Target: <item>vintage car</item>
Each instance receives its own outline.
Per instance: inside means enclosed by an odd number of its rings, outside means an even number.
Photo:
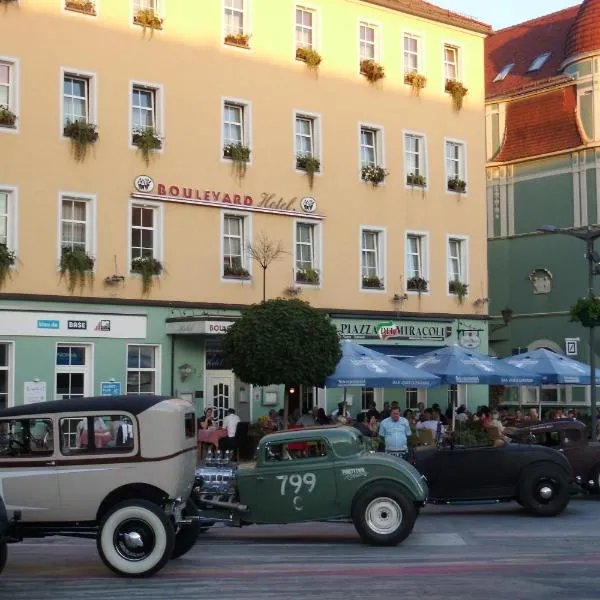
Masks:
[[[503,443],[496,445],[462,446],[448,441],[437,445],[416,447],[413,464],[426,477],[429,488],[429,502],[436,504],[446,504],[472,502],[507,501],[514,500],[521,504],[527,511],[540,516],[555,516],[564,511],[570,499],[570,495],[581,491],[576,483],[571,466],[562,453],[549,448],[529,444]]]
[[[523,443],[537,444],[556,449],[563,453],[569,461],[578,480],[583,488],[591,492],[600,493],[600,442],[593,442],[588,439],[588,431],[585,424],[573,419],[558,419],[534,424],[513,430],[509,435],[513,440]]]
[[[0,411],[0,571],[6,559],[6,542],[17,542],[26,538],[56,535],[96,538],[99,555],[107,566],[120,575],[139,577],[151,575],[163,567],[168,560],[182,555],[195,544],[201,525],[190,497],[194,485],[196,461],[196,418],[193,405],[187,401],[158,396],[107,396],[90,398],[79,398],[18,406]]]
[[[423,477],[407,462],[395,457],[368,451],[360,433],[354,428],[324,426],[284,431],[267,435],[259,441],[255,463],[237,464],[220,457],[209,457],[197,469],[193,497],[204,518],[236,526],[255,524],[283,524],[313,521],[351,521],[363,541],[375,545],[396,545],[411,533],[420,508],[427,499],[427,485]]]

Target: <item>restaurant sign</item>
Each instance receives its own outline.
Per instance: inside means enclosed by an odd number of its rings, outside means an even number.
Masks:
[[[447,323],[418,321],[398,321],[394,320],[384,321],[366,321],[334,319],[332,320],[338,331],[340,337],[347,339],[367,339],[417,341],[437,342],[444,343],[453,335],[453,326]]]
[[[171,202],[193,204],[223,208],[232,208],[243,210],[296,216],[300,214],[306,218],[323,219],[321,215],[317,214],[317,202],[314,197],[306,196],[283,196],[270,192],[263,192],[257,195],[228,190],[203,189],[195,187],[188,187],[176,184],[167,184],[155,181],[147,175],[139,175],[134,180],[135,196],[142,196]]]

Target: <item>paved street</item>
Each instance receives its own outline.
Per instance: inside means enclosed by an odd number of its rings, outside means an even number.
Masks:
[[[0,582],[0,598],[13,600],[61,598],[61,600],[191,598],[245,599],[368,598],[397,596],[405,600],[419,599],[470,600],[498,598],[597,600],[600,594],[600,498],[573,499],[566,514],[553,520],[526,516],[516,504],[452,507],[428,507],[424,509],[412,535],[403,545],[392,549],[370,547],[360,544],[352,526],[331,524],[278,527],[250,527],[242,530],[220,528],[203,535],[198,545],[184,558],[172,562],[155,578],[147,580],[128,580],[115,577],[104,567],[97,555],[94,543],[86,540],[68,539],[35,540],[10,546],[9,562]]]

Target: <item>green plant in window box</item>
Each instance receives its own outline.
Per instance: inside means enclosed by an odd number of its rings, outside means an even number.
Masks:
[[[462,110],[463,105],[463,101],[469,90],[460,82],[455,80],[446,80],[445,91],[452,96],[454,108],[458,111]]]
[[[232,45],[243,48],[249,48],[249,42],[250,36],[245,34],[227,34],[224,40],[226,44]]]
[[[96,15],[95,6],[95,2],[92,0],[65,0],[65,9],[68,10],[82,13],[95,16]]]
[[[369,82],[374,83],[385,77],[384,67],[372,59],[366,60],[361,60],[360,65],[360,72]]]
[[[412,277],[407,279],[406,286],[407,291],[415,291],[419,293],[419,294],[424,293],[428,291],[428,281],[421,277]]]
[[[87,154],[88,145],[95,143],[98,139],[98,134],[96,130],[96,125],[80,120],[72,122],[68,121],[64,127],[63,134],[71,139],[72,150],[74,159],[78,162],[83,162]]]
[[[448,179],[447,186],[448,190],[461,194],[466,193],[466,182],[458,177],[453,177]]]
[[[574,306],[572,306],[570,310],[570,322],[580,322],[585,327],[595,327],[600,326],[600,297],[596,296],[593,297],[579,298]]]
[[[320,281],[319,271],[315,269],[311,268],[305,268],[303,269],[298,269],[296,272],[296,282],[301,283],[314,285],[318,285]]]
[[[316,157],[310,154],[298,154],[296,160],[296,165],[297,169],[302,170],[306,172],[309,182],[309,188],[312,190],[314,183],[314,174],[320,171],[320,160]]]
[[[162,29],[163,19],[160,18],[153,9],[142,9],[138,10],[134,16],[134,24],[139,25],[143,27],[144,31],[148,28],[152,30],[158,30]]]
[[[8,4],[15,3],[19,0],[0,0],[0,4]]]
[[[361,178],[363,181],[371,183],[373,186],[377,186],[378,184],[382,183],[389,174],[389,171],[380,166],[376,165],[368,165],[362,167],[361,172]]]
[[[406,73],[404,80],[405,83],[410,85],[414,94],[419,96],[422,89],[426,87],[427,82],[427,78],[423,75],[416,72]]]
[[[251,150],[246,146],[241,143],[231,143],[224,146],[223,151],[223,157],[232,160],[233,162],[234,173],[239,182],[246,176],[247,164],[250,159]]]
[[[380,277],[376,276],[363,276],[362,281],[362,287],[368,289],[380,289],[384,287],[383,281]]]
[[[240,266],[224,265],[224,269],[223,274],[224,277],[242,279],[250,279],[250,274],[248,270]]]
[[[133,259],[131,263],[131,272],[140,275],[142,279],[142,293],[146,295],[151,291],[155,276],[160,276],[164,270],[162,263],[152,256],[145,256]]]
[[[456,295],[459,302],[461,305],[468,291],[468,284],[462,282],[456,279],[449,281],[448,288],[450,294]]]
[[[88,255],[84,247],[74,246],[63,246],[61,252],[59,267],[61,279],[67,277],[67,285],[69,292],[73,292],[77,286],[82,290],[88,282],[93,284],[93,272],[95,259]]]
[[[317,70],[322,61],[322,57],[315,49],[307,48],[300,47],[296,49],[296,58],[297,60],[305,62],[307,66],[310,70]]]
[[[147,166],[149,165],[151,154],[156,151],[161,149],[163,143],[161,138],[151,126],[146,128],[141,128],[135,129],[132,133],[132,144],[138,147]]]
[[[3,105],[0,105],[0,126],[5,127],[14,128],[16,123],[16,116],[13,112],[9,110],[9,108]]]
[[[426,177],[421,174],[417,174],[411,173],[407,175],[407,185],[411,186],[420,187],[426,187],[427,183]]]
[[[11,268],[16,264],[16,253],[12,250],[8,249],[7,245],[0,243],[0,288],[2,288],[6,280],[10,276]]]

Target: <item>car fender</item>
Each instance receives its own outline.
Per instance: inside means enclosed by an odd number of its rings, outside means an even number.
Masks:
[[[1,496],[0,498],[0,541],[4,540],[7,536],[8,528],[8,517],[5,505]]]
[[[574,477],[572,469],[565,456],[563,456],[565,462],[557,460],[551,460],[547,457],[541,457],[528,463],[523,465],[519,473],[519,480],[523,477],[524,473],[533,468],[546,467],[550,465],[561,469],[569,481],[573,480]]]
[[[414,492],[402,482],[390,478],[382,477],[376,477],[363,483],[356,491],[352,500],[351,507],[351,514],[354,514],[355,504],[364,491],[375,485],[381,485],[393,487],[400,490],[413,502],[420,505],[424,503],[424,501],[416,496]]]

